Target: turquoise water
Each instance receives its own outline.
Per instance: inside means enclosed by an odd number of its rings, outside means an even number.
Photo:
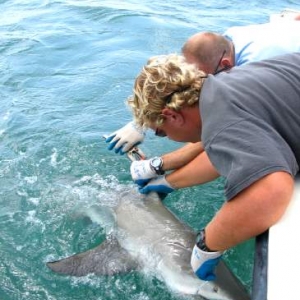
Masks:
[[[134,78],[149,56],[179,51],[185,39],[197,31],[206,30],[222,32],[229,26],[247,24],[267,21],[269,15],[288,7],[300,10],[298,0],[266,1],[217,1],[148,1],[44,0],[0,0],[0,92],[1,97],[0,124],[0,300],[17,300],[132,299],[138,300],[159,299],[188,299],[183,296],[174,294],[167,289],[164,283],[152,276],[135,272],[120,276],[108,277],[87,276],[83,278],[64,277],[53,273],[45,266],[45,262],[88,249],[100,243],[105,238],[105,230],[87,220],[81,213],[84,209],[98,203],[110,206],[125,185],[131,184],[128,160],[107,150],[101,135],[117,129],[130,120],[130,114],[123,102],[130,95]],[[198,229],[205,225],[223,202],[222,181],[218,180],[210,184],[174,192],[165,201],[166,205],[193,228]],[[249,241],[227,252],[225,259],[249,290],[251,286],[253,241]],[[180,146],[170,141],[156,138],[150,133],[142,148],[149,156],[158,155]]]

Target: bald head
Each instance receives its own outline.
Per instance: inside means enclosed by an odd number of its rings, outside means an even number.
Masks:
[[[234,59],[232,43],[223,36],[219,34],[210,32],[200,32],[190,37],[182,47],[182,54],[186,57],[187,62],[195,64],[199,67],[198,68],[208,73],[213,73],[218,67],[223,68],[227,66],[231,68],[234,64]],[[223,61],[220,60],[223,54]]]

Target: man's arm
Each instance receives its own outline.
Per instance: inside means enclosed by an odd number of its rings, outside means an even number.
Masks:
[[[136,161],[132,162],[130,169],[132,178],[136,184],[143,186],[152,179],[158,177],[158,175],[163,175],[164,171],[168,171],[176,169],[186,165],[190,162],[202,152],[204,151],[202,145],[199,141],[198,143],[191,143],[187,144],[181,148],[169,153],[162,156],[162,160],[160,159],[152,158],[145,160]],[[160,165],[155,165],[154,161],[158,164]]]
[[[192,186],[206,183],[211,181],[219,177],[219,174],[210,161],[206,153],[207,152],[203,152],[198,154],[194,159],[182,167],[171,173],[166,176],[166,180],[170,183],[170,185],[176,189],[188,187]]]
[[[206,239],[206,244],[209,249],[221,251],[228,249],[265,231],[277,222],[283,215],[292,197],[294,185],[294,180],[292,176],[285,172],[276,172],[266,176],[254,183],[231,200],[225,203],[209,224],[205,227]]]
[[[164,163],[163,164],[163,170],[166,171],[171,170],[175,170],[182,167],[193,160],[197,156],[204,151],[204,150],[203,146],[201,142],[196,142],[198,143],[189,143],[182,147],[176,150],[169,153],[163,155],[162,158]]]
[[[209,182],[220,176],[211,163],[205,151],[199,154],[199,151],[193,154],[197,154],[195,158],[182,167],[164,176],[159,176],[153,172],[152,173],[147,170],[151,169],[146,166],[149,165],[150,161],[145,161],[133,162],[131,166],[131,173],[133,180],[137,183],[143,183],[139,190],[142,194],[146,194],[150,192],[169,193],[176,189],[188,187]],[[184,160],[177,162],[175,159],[171,161],[174,163],[173,168],[178,163],[177,167]],[[167,166],[171,167],[170,160]]]

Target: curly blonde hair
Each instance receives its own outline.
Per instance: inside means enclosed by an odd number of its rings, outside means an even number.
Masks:
[[[203,71],[198,70],[196,66],[186,62],[183,56],[175,54],[151,57],[136,79],[133,90],[134,94],[126,101],[132,110],[136,124],[142,127],[149,127],[150,124],[162,125],[164,121],[164,117],[161,113],[165,107],[178,111],[185,106],[191,106],[198,102],[201,88],[203,84],[204,80],[207,76]]]

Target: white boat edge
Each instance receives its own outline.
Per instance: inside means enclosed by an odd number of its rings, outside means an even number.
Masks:
[[[268,270],[267,274],[268,282],[267,300],[298,299],[299,297],[299,286],[298,288],[299,280],[298,280],[300,265],[300,260],[298,256],[300,252],[300,237],[299,233],[300,223],[300,177],[295,179],[295,188],[294,195],[286,212],[281,220],[269,230]]]

